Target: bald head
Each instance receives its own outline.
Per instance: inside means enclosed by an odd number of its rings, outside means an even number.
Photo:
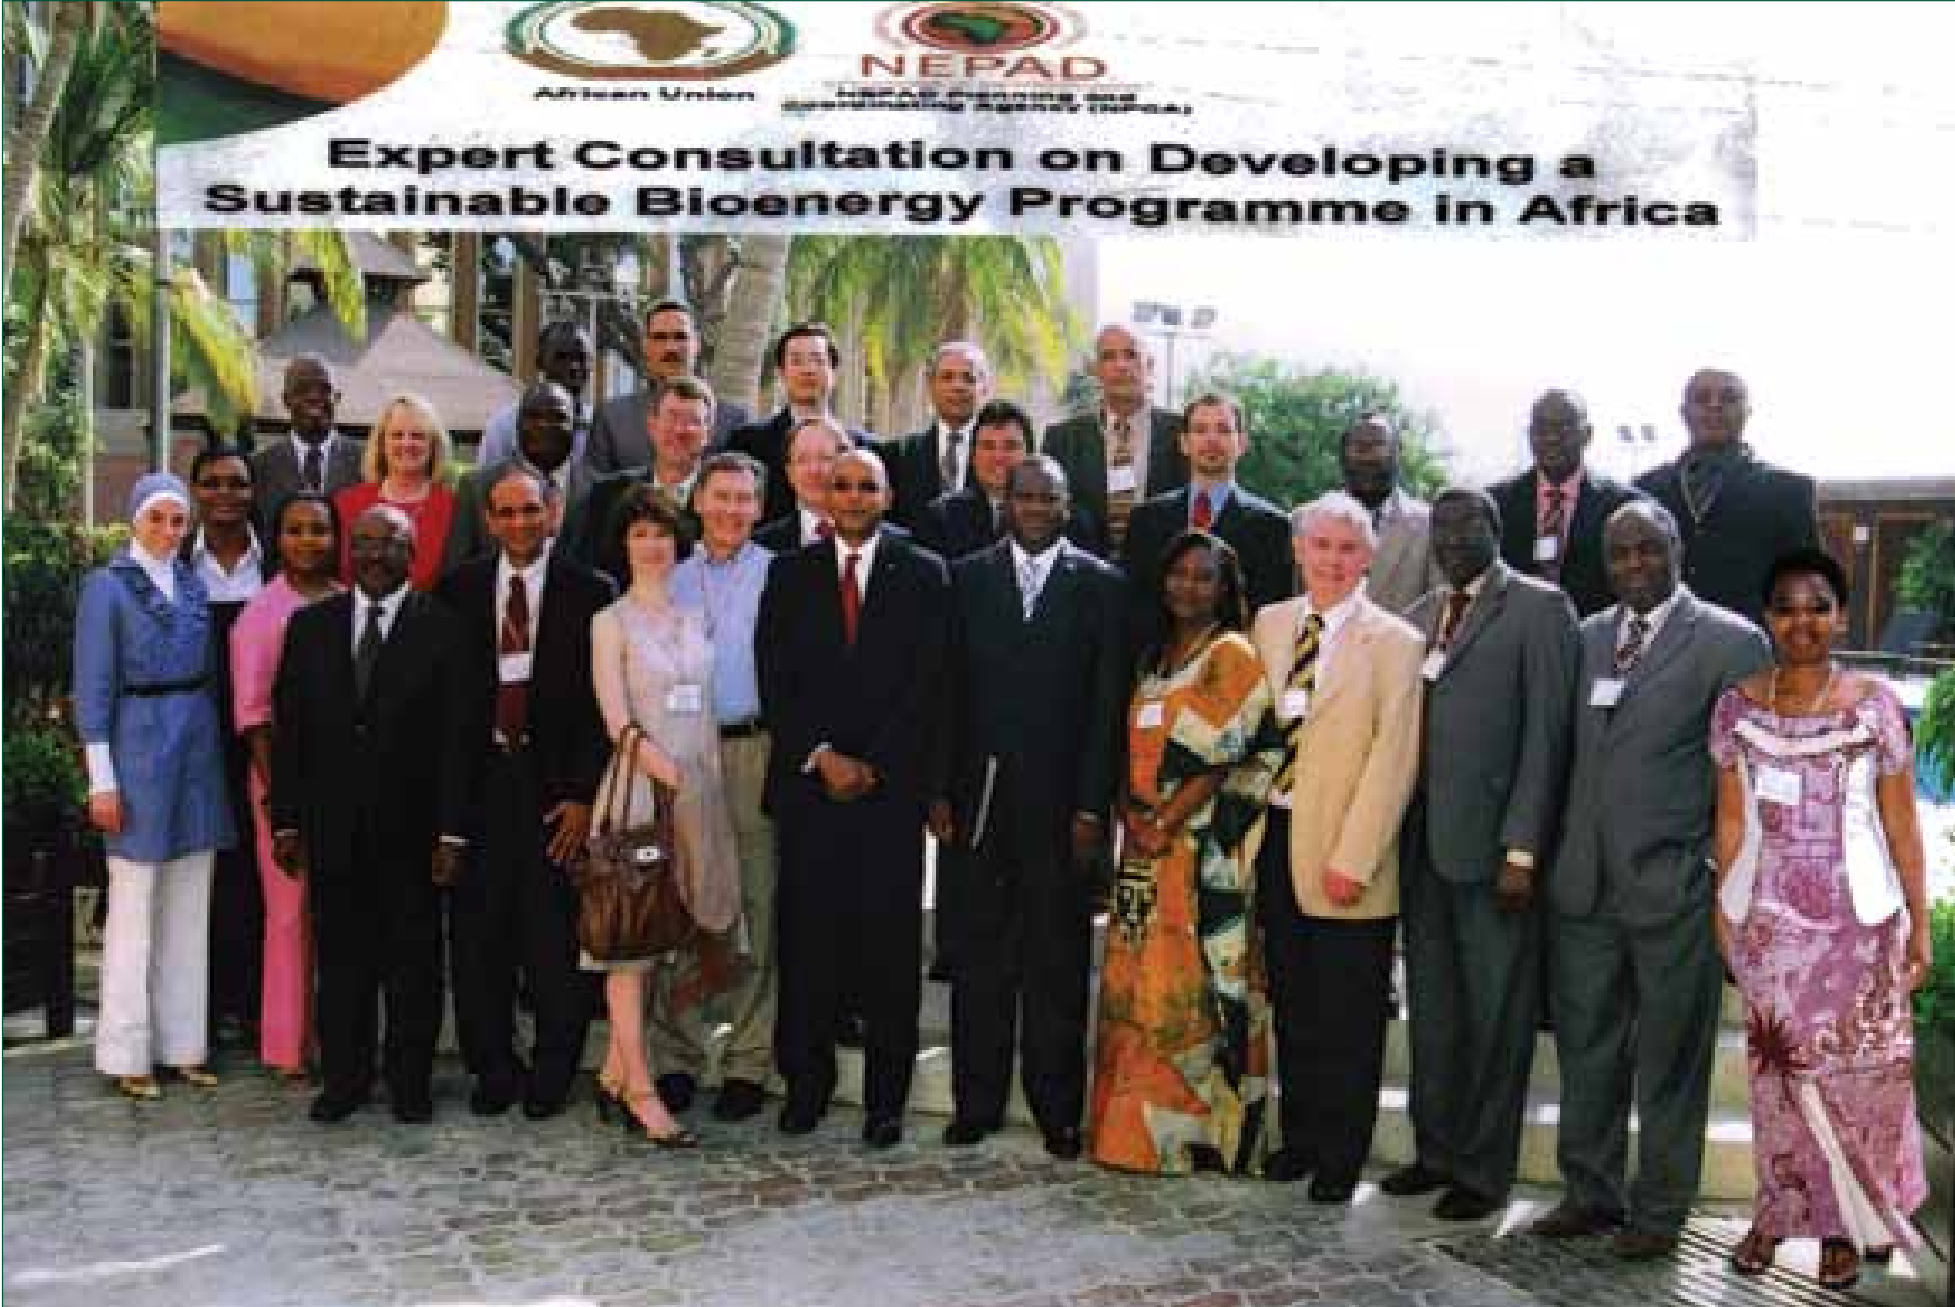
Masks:
[[[1565,482],[1580,469],[1592,435],[1586,405],[1581,396],[1571,390],[1551,389],[1540,394],[1530,410],[1528,438],[1537,469],[1548,481],[1557,485]]]
[[[291,359],[284,369],[281,396],[289,417],[293,433],[309,443],[315,443],[329,435],[333,427],[339,395],[330,365],[323,357],[316,354],[301,354]]]
[[[871,450],[851,449],[842,453],[835,462],[830,482],[828,507],[838,536],[844,545],[859,545],[875,534],[890,501],[887,472],[880,457]]]

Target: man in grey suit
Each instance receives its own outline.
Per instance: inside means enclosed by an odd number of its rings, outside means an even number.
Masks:
[[[1615,1230],[1614,1251],[1632,1261],[1672,1251],[1699,1180],[1723,979],[1713,931],[1712,843],[1715,775],[1707,744],[1711,714],[1722,692],[1770,661],[1764,635],[1740,616],[1697,599],[1681,582],[1683,542],[1670,512],[1643,500],[1617,509],[1603,530],[1604,563],[1619,604],[1584,621],[1569,803],[1549,893],[1548,935],[1562,1094],[1556,1155],[1567,1190],[1561,1204],[1532,1228],[1548,1238],[1570,1238]],[[1631,1083],[1639,1126],[1636,1178],[1625,1186]]]
[[[584,460],[572,457],[575,406],[569,392],[555,383],[544,381],[532,384],[520,399],[516,456],[511,460],[533,469],[555,487],[562,515],[553,533],[557,539],[578,539],[593,481]],[[488,490],[498,482],[501,464],[477,468],[460,482],[443,555],[443,572],[490,549],[495,544],[489,533],[486,514]]]
[[[612,398],[598,407],[593,419],[585,462],[596,475],[608,475],[649,465],[653,457],[648,431],[654,397],[659,387],[672,377],[697,375],[699,340],[692,310],[680,300],[664,299],[651,305],[644,322],[644,356],[649,383],[643,388]],[[725,447],[732,429],[753,421],[751,412],[739,403],[721,402],[715,406],[709,452]]]
[[[1514,572],[1498,559],[1499,511],[1481,490],[1449,489],[1432,506],[1432,549],[1447,584],[1423,597],[1407,617],[1431,642],[1422,671],[1426,686],[1419,779],[1402,838],[1402,905],[1410,1002],[1412,1065],[1410,1101],[1418,1159],[1382,1182],[1386,1193],[1409,1196],[1448,1186],[1433,1212],[1442,1219],[1478,1219],[1503,1205],[1514,1177],[1540,998],[1540,924],[1534,885],[1552,850],[1567,760],[1570,707],[1580,654],[1574,609],[1560,590]]]
[[[267,443],[251,456],[255,516],[262,535],[268,528],[280,503],[302,489],[330,495],[361,479],[362,442],[335,434],[336,407],[340,396],[327,360],[317,355],[307,354],[291,358],[283,374],[282,399],[290,418],[290,439]]]
[[[1395,615],[1405,616],[1418,600],[1442,581],[1430,553],[1430,506],[1399,487],[1400,436],[1388,416],[1374,412],[1363,415],[1344,432],[1340,444],[1340,463],[1346,491],[1370,511],[1379,543],[1366,579],[1366,597]]]
[[[1067,477],[1075,504],[1105,528],[1105,540],[1095,542],[1094,552],[1105,558],[1118,554],[1123,547],[1128,514],[1137,503],[1187,485],[1191,469],[1178,443],[1183,424],[1180,415],[1147,404],[1152,360],[1132,329],[1116,323],[1102,327],[1095,338],[1093,371],[1102,391],[1102,411],[1068,418],[1045,429],[1038,451],[1057,460]]]

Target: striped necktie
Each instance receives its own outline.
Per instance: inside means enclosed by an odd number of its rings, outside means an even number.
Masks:
[[[1287,685],[1288,689],[1310,694],[1315,689],[1315,674],[1321,650],[1324,620],[1320,613],[1312,611],[1305,618],[1298,638],[1294,662]],[[1305,717],[1299,716],[1285,723],[1286,742],[1285,757],[1274,782],[1273,793],[1287,795],[1292,789]]]

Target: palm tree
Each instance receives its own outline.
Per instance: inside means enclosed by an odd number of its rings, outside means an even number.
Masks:
[[[722,297],[713,314],[713,347],[708,370],[716,394],[755,408],[788,278],[794,240],[791,236],[750,234],[737,238],[733,272],[724,281]]]
[[[5,226],[4,259],[0,259],[0,278],[10,278],[28,197],[32,195],[39,172],[43,145],[65,91],[82,35],[94,17],[94,4],[66,3],[54,5],[52,19],[45,34],[29,19],[27,6],[9,6],[4,16],[8,66],[33,59],[34,88],[30,98],[6,136],[4,196]],[[32,58],[36,47],[42,46],[45,41],[37,59]]]

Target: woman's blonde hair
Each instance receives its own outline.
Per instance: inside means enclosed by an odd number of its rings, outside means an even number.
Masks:
[[[428,400],[411,393],[398,393],[382,406],[366,442],[362,457],[362,475],[368,482],[381,482],[388,474],[383,437],[396,412],[405,408],[431,434],[431,444],[428,474],[431,482],[445,483],[451,455],[451,443],[441,418]]]

